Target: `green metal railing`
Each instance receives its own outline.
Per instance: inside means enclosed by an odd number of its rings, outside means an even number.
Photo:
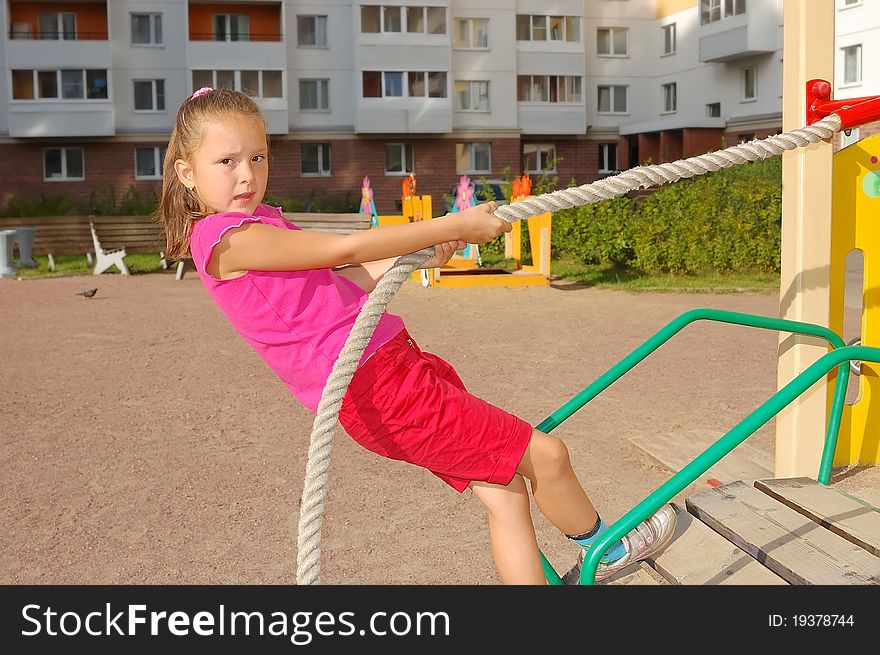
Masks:
[[[838,372],[817,480],[826,486],[829,481],[849,376],[849,360],[880,361],[880,349],[861,346],[846,346],[841,338],[829,328],[801,322],[714,309],[695,309],[683,314],[671,322],[535,427],[548,433],[625,374],[686,326],[698,320],[708,320],[819,337],[828,341],[834,349],[819,359],[772,396],[731,430],[611,526],[605,534],[587,551],[580,574],[580,584],[593,585],[599,561],[610,546],[669,501],[822,377],[837,366]],[[546,578],[550,584],[561,585],[563,581],[541,552],[541,558]]]

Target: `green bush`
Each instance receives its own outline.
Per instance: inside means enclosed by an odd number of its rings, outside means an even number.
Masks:
[[[778,272],[780,267],[781,226],[781,163],[778,158],[740,166],[660,187],[641,202],[625,196],[561,211],[553,215],[553,257],[570,256],[586,264],[609,264],[631,268],[647,273],[693,274],[711,272]]]
[[[66,196],[41,194],[37,197],[15,194],[10,200],[4,212],[5,216],[16,217],[49,216],[67,215],[73,212],[74,206],[73,200]]]

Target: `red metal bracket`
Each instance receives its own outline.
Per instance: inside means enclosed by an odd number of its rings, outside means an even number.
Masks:
[[[841,129],[849,129],[867,123],[880,120],[880,96],[870,96],[850,98],[843,100],[831,100],[832,85],[827,81],[820,79],[812,79],[806,83],[806,113],[807,125],[811,125],[833,113],[837,113],[841,120]]]

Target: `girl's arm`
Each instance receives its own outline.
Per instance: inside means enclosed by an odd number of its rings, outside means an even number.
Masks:
[[[491,202],[472,207],[455,215],[424,221],[380,227],[344,235],[298,230],[289,230],[260,223],[247,223],[238,228],[227,231],[214,250],[207,268],[212,275],[224,279],[238,276],[249,270],[277,271],[286,270],[302,270],[378,261],[414,252],[433,245],[454,241],[481,244],[511,229],[511,224],[493,215],[496,205]]]
[[[350,265],[334,270],[337,274],[347,278],[368,292],[372,291],[385,273],[393,264],[397,258],[394,257],[372,262],[366,262],[356,265]],[[430,268],[443,266],[449,261],[456,250],[467,247],[467,243],[459,241],[453,241],[435,245],[435,254],[423,263],[420,268]]]

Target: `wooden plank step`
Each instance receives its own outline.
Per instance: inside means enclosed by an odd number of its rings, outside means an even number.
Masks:
[[[718,440],[723,434],[716,431],[681,430],[673,433],[647,435],[632,437],[630,442],[673,471],[678,472]],[[713,466],[695,480],[694,485],[703,486],[711,479],[727,482],[773,477],[773,459],[772,455],[752,446],[747,441],[740,444]]]
[[[805,477],[799,478],[760,480],[755,482],[755,487],[817,523],[877,556],[880,556],[880,509],[820,484],[814,480]]]
[[[713,529],[792,584],[880,584],[880,558],[826,529],[752,486],[738,481],[692,495],[686,501],[687,510]]]
[[[652,563],[657,572],[672,584],[691,585],[787,585],[786,581],[765,567],[745,552],[691,515],[676,503],[672,503],[677,515],[677,525],[675,538]]]

